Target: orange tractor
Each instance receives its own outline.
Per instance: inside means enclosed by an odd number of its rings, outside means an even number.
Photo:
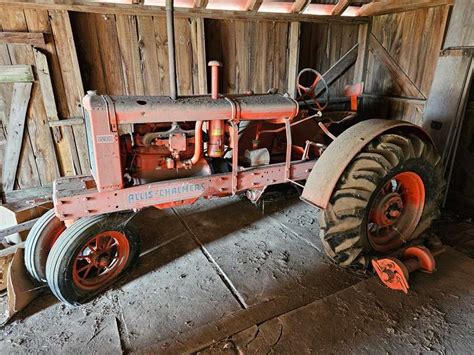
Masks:
[[[324,111],[329,102],[329,90],[322,76],[314,70],[304,70],[297,78],[302,82],[312,76],[309,84],[298,83],[300,101],[279,93],[227,95],[218,93],[219,63],[212,61],[212,95],[177,97],[172,10],[168,10],[171,96],[106,96],[90,92],[83,98],[83,104],[91,166],[91,175],[59,178],[54,184],[54,209],[43,215],[30,232],[25,246],[25,263],[32,277],[39,282],[46,282],[54,294],[65,303],[73,305],[81,304],[108,286],[138,258],[140,244],[139,239],[127,226],[128,211],[136,211],[151,206],[161,209],[194,203],[197,199],[227,196],[245,193],[250,200],[257,201],[268,186],[288,182],[303,187],[302,200],[320,209],[320,236],[328,256],[341,266],[365,269],[374,256],[391,255],[416,242],[437,215],[444,185],[441,160],[429,136],[418,126],[402,121],[376,119],[360,120],[356,114],[357,98],[361,87],[349,87],[353,112],[333,113]],[[386,268],[379,271],[393,276],[394,271]]]

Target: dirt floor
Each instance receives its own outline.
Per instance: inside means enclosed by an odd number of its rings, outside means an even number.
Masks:
[[[84,353],[184,353],[188,352],[215,353],[294,353],[401,352],[474,353],[474,224],[470,220],[461,221],[447,214],[434,231],[450,244],[446,253],[438,258],[438,271],[434,274],[412,273],[410,294],[406,295],[385,289],[372,275],[363,275],[340,269],[331,264],[322,252],[318,236],[318,212],[293,196],[275,198],[270,193],[259,208],[240,198],[230,198],[202,201],[192,206],[162,211],[151,209],[142,212],[131,221],[142,237],[143,249],[139,264],[129,272],[111,289],[82,307],[70,308],[59,303],[47,291],[0,331],[0,353]]]

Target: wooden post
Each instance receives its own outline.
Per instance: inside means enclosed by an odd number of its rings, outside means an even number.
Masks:
[[[205,36],[204,19],[200,18],[196,18],[191,20],[192,25],[191,30],[191,37],[193,52],[194,60],[196,61],[197,69],[197,91],[196,88],[194,90],[196,94],[208,94],[207,77],[207,66],[206,57]]]
[[[288,42],[288,47],[289,51],[288,56],[288,85],[287,90],[291,97],[296,98],[297,96],[297,90],[296,85],[297,77],[299,70],[299,62],[300,42],[301,24],[298,22],[290,22],[290,30]]]
[[[367,65],[368,53],[368,38],[370,31],[370,24],[363,24],[359,25],[358,38],[358,50],[357,59],[355,64],[354,77],[354,83],[359,83],[365,81]]]

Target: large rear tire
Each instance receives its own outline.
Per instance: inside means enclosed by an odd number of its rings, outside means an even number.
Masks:
[[[62,233],[52,248],[46,264],[46,275],[49,287],[57,298],[67,304],[74,306],[80,305],[99,293],[110,285],[128,268],[137,260],[140,250],[140,241],[127,226],[127,219],[122,215],[99,215],[80,219]]]
[[[352,161],[345,170],[332,194],[328,206],[320,216],[320,236],[327,255],[342,267],[367,268],[371,256],[387,254],[398,249],[408,242],[416,238],[431,225],[432,220],[438,216],[445,185],[441,160],[432,143],[413,134],[392,133],[381,135],[369,143]]]
[[[64,223],[56,216],[53,208],[40,217],[28,234],[25,244],[25,248],[24,259],[26,268],[32,277],[37,281],[42,283],[46,282],[46,262],[51,249],[55,242],[66,228]]]

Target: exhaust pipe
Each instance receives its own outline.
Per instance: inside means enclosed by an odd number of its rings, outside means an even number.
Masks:
[[[208,152],[208,156],[212,158],[220,158],[224,156],[224,146],[225,124],[223,120],[213,120],[209,122],[208,136],[209,134]],[[208,64],[211,68],[211,96],[214,100],[218,99],[219,95],[219,68],[223,65],[217,61],[212,61]]]
[[[176,70],[175,47],[174,24],[174,0],[166,0],[166,14],[167,28],[168,48],[169,64],[170,86],[170,95],[173,100],[177,100],[177,79]]]

